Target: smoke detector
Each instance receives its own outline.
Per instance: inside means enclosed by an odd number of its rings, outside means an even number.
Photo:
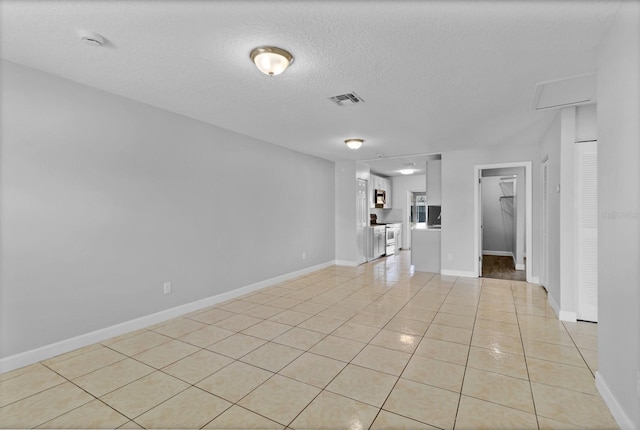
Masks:
[[[78,35],[81,41],[90,46],[98,47],[102,46],[105,42],[104,37],[97,33],[86,30],[78,30]]]

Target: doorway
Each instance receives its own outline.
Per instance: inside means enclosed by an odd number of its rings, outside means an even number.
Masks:
[[[427,217],[426,191],[422,190],[417,191],[407,191],[406,218],[404,222],[407,227],[402,243],[402,249],[411,249],[411,232],[414,227],[426,227]]]
[[[475,230],[476,272],[478,277],[486,277],[537,282],[532,277],[532,183],[531,162],[517,162],[475,166],[476,189],[475,196]]]

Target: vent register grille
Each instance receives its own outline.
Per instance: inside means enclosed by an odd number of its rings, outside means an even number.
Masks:
[[[329,100],[338,106],[346,106],[359,104],[365,101],[354,92],[350,92],[352,93],[348,93],[334,96],[329,98]]]

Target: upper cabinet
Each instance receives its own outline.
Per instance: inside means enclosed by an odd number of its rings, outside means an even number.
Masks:
[[[428,160],[426,164],[426,199],[428,205],[441,205],[441,160]]]
[[[375,194],[376,190],[381,190],[385,191],[385,203],[382,209],[390,209],[392,200],[391,201],[392,184],[391,179],[385,178],[372,174],[371,173],[369,182],[370,186],[369,194],[370,196],[370,208],[376,208],[376,198]]]

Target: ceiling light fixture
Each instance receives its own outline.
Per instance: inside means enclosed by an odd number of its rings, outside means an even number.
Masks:
[[[280,48],[268,46],[264,46],[262,47],[258,47],[252,50],[250,54],[250,58],[261,72],[270,76],[280,75],[293,61],[293,56],[287,51]]]
[[[361,147],[364,141],[363,139],[359,139],[351,138],[353,139],[349,139],[345,140],[346,145],[351,149],[355,150]]]
[[[414,173],[414,170],[412,169],[401,169],[399,172],[404,175],[409,175]]]

